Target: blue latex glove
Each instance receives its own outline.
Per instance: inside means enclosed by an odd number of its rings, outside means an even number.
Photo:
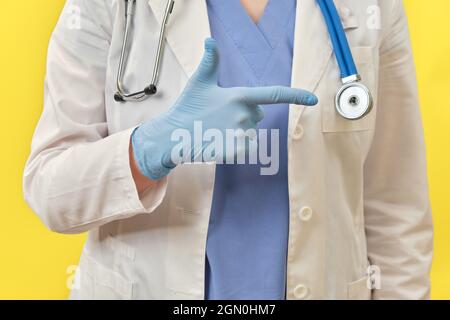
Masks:
[[[222,88],[218,86],[218,66],[219,56],[216,41],[208,38],[205,42],[205,51],[204,56],[197,70],[174,105],[165,113],[153,119],[136,129],[132,136],[132,144],[135,158],[139,168],[144,175],[153,180],[158,180],[169,174],[172,169],[180,163],[173,163],[172,151],[179,141],[172,141],[171,137],[174,130],[182,128],[188,130],[193,138],[194,122],[201,121],[204,130],[213,128],[222,132],[224,136],[227,129],[256,129],[257,123],[264,118],[263,110],[259,105],[280,103],[285,104],[315,105],[318,101],[317,97],[313,94],[303,90],[280,86],[248,88],[246,87]],[[193,146],[190,158],[195,160],[208,145]],[[216,157],[224,157],[222,150],[217,150]]]

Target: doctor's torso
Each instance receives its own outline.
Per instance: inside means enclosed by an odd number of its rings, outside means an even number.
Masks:
[[[51,179],[43,179],[32,185],[39,173],[29,164],[26,186],[31,200],[37,203],[44,221],[50,221],[54,229],[72,232],[90,231],[80,262],[80,285],[72,292],[72,298],[95,299],[203,299],[205,295],[205,252],[217,168],[213,163],[181,165],[138,200],[126,157],[119,153],[128,150],[130,129],[167,111],[175,102],[202,58],[204,40],[211,36],[206,0],[177,1],[166,30],[167,40],[161,62],[158,94],[144,101],[120,103],[114,100],[125,25],[125,0],[73,0],[66,7],[52,42],[47,85],[50,89],[50,97],[35,139],[33,158],[38,164],[45,159],[41,151],[57,142],[84,143],[54,161],[60,167],[73,160],[74,168],[62,178],[52,170]],[[315,0],[297,0],[292,66],[291,86],[314,92],[320,100],[316,107],[290,106],[286,136],[289,234],[287,253],[286,299],[368,299],[371,295],[368,280],[369,255],[393,274],[394,259],[384,259],[383,250],[393,244],[391,234],[407,234],[409,247],[399,253],[406,256],[427,245],[414,245],[418,239],[409,231],[424,220],[426,201],[422,158],[409,155],[422,154],[421,126],[417,108],[414,71],[401,2],[394,0],[335,0],[359,73],[374,97],[374,108],[368,116],[352,121],[343,118],[335,111],[335,94],[342,84],[326,25]],[[141,90],[150,83],[166,0],[137,0],[130,35],[124,83],[127,91]],[[403,206],[407,188],[420,181],[416,199]],[[95,19],[81,19],[81,25],[73,25],[74,4],[82,6],[82,13]],[[405,259],[399,264],[414,274],[418,254],[412,259]],[[62,82],[68,74],[85,82],[71,86],[71,91]],[[409,180],[399,173],[405,168],[418,174]],[[84,35],[82,52],[75,51],[79,33]],[[379,237],[388,222],[391,226],[389,237]],[[48,202],[39,202],[39,190],[45,190]],[[413,217],[407,221],[392,215],[397,212]],[[392,87],[409,98],[401,100]],[[96,148],[85,150],[102,138]],[[105,152],[112,152],[105,160]]]

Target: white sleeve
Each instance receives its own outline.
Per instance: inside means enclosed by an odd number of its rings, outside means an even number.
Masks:
[[[433,231],[428,192],[425,148],[422,125],[419,107],[415,71],[406,18],[402,1],[394,0],[389,26],[380,48],[380,70],[377,118],[374,141],[365,166],[365,223],[369,260],[381,269],[381,289],[374,291],[374,299],[423,299],[429,297],[430,287],[429,276],[433,247]]]
[[[140,213],[150,213],[158,207],[164,198],[166,187],[166,179],[162,181],[140,198],[136,189],[129,163],[129,145],[132,128],[109,136],[105,113],[105,84],[107,59],[110,43],[112,24],[108,2],[103,0],[68,0],[51,38],[48,54],[44,110],[34,135],[31,153],[24,172],[24,194],[28,203],[51,230],[62,233],[76,233],[83,232],[115,220],[127,218]]]

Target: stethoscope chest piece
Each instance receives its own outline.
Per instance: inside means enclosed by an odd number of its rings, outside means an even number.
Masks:
[[[362,118],[369,114],[372,108],[373,104],[373,100],[369,90],[366,86],[359,82],[351,82],[343,85],[340,89],[336,95],[335,103],[336,109],[339,115],[346,119],[351,120],[357,120]]]

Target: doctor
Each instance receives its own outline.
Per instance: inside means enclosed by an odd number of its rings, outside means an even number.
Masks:
[[[334,97],[341,81],[328,30],[316,0],[216,0],[176,1],[166,32],[167,44],[162,56],[157,93],[143,102],[119,102],[114,99],[125,25],[126,0],[68,0],[49,45],[44,110],[34,136],[30,158],[24,170],[25,199],[51,230],[62,233],[90,232],[82,254],[72,299],[420,299],[429,297],[429,272],[432,254],[432,225],[428,198],[424,142],[419,111],[414,67],[402,0],[335,0],[357,67],[374,100],[372,112],[357,120],[345,119],[335,111]],[[221,149],[202,142],[189,150],[194,163],[174,161],[172,133],[181,127],[192,134],[196,122],[222,133],[229,129],[278,130],[279,167],[275,175],[261,175],[262,164],[216,164],[229,157]],[[166,7],[166,0],[136,0],[123,81],[126,91],[138,90],[152,78],[152,62],[156,56],[160,26]],[[209,149],[216,161],[198,161],[198,153]]]

